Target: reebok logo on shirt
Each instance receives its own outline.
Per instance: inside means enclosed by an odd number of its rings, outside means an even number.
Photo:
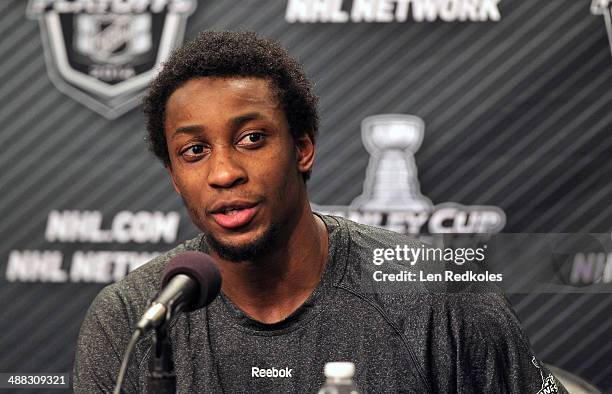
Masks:
[[[251,376],[261,378],[268,377],[278,378],[276,377],[285,378],[292,378],[292,369],[287,367],[282,369],[278,369],[274,367],[266,369],[255,367],[251,367]]]

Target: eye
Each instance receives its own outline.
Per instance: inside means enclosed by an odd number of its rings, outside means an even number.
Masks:
[[[251,132],[241,137],[237,144],[238,146],[247,147],[257,146],[262,143],[265,138],[265,137],[264,133],[260,132]]]
[[[203,157],[206,153],[206,147],[203,145],[199,144],[196,144],[189,146],[181,151],[181,156],[187,161],[194,161],[199,159]]]

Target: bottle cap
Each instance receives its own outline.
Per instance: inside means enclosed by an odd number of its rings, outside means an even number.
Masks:
[[[324,373],[327,378],[352,378],[355,372],[355,367],[354,363],[350,362],[329,362],[325,364]]]

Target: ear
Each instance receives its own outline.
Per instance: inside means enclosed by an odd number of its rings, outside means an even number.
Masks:
[[[295,140],[296,153],[297,165],[299,172],[304,173],[310,171],[314,163],[315,153],[315,146],[313,138],[311,133],[306,133]]]
[[[171,164],[166,164],[165,167],[171,179],[173,187],[176,192],[180,197],[181,193],[179,189],[175,180],[173,171],[172,170]]]

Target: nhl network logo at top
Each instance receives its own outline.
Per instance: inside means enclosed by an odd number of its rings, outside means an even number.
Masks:
[[[138,105],[140,95],[173,49],[182,42],[188,16],[192,14],[198,3],[194,0],[30,0],[27,9],[28,18],[39,20],[49,77],[59,90],[109,119],[114,119]]]

